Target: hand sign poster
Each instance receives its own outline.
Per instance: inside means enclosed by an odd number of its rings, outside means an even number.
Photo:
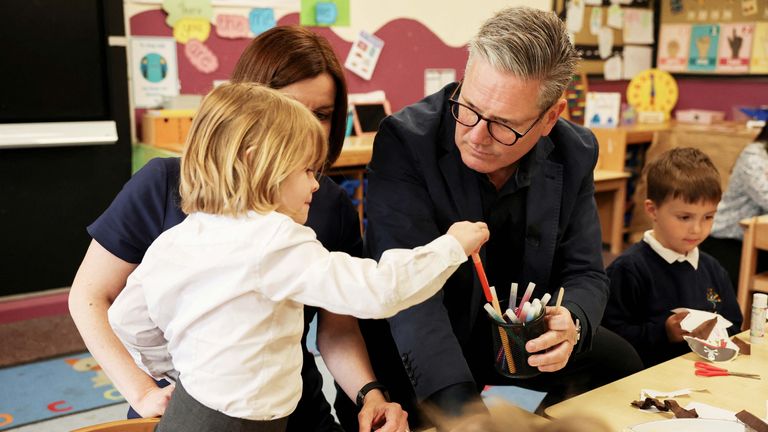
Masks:
[[[731,24],[721,24],[720,29],[720,39],[716,71],[739,73],[747,73],[749,69],[750,59],[754,30],[754,23],[735,23]]]
[[[689,71],[715,71],[718,49],[718,43],[720,38],[719,25],[694,25],[691,32],[689,56]]]

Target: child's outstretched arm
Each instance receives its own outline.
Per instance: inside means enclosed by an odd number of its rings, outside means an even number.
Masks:
[[[341,252],[329,252],[316,240],[313,232],[305,227],[290,223],[282,224],[268,245],[260,245],[259,252],[264,253],[253,261],[259,262],[255,289],[275,301],[290,299],[304,304],[317,306],[336,313],[366,318],[385,318],[428,299],[440,290],[447,279],[467,259],[467,255],[479,249],[489,236],[486,224],[482,223],[459,222],[453,225],[446,234],[423,246],[412,249],[394,249],[386,251],[378,262],[370,259],[355,258]]]

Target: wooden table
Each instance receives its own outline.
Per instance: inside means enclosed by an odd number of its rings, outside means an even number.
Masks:
[[[552,418],[560,418],[579,413],[593,416],[603,420],[614,430],[619,432],[628,426],[672,417],[671,413],[647,413],[630,405],[631,401],[638,400],[641,389],[651,389],[661,391],[670,391],[688,388],[709,390],[705,392],[695,392],[688,396],[675,398],[682,407],[691,402],[698,402],[735,412],[745,409],[760,417],[766,415],[766,399],[768,395],[768,340],[760,344],[751,344],[751,355],[739,355],[734,361],[716,364],[733,371],[760,374],[763,379],[759,380],[731,376],[721,377],[699,377],[694,375],[694,362],[702,359],[692,352],[552,406],[545,410],[546,415]],[[742,340],[749,341],[748,331],[738,335]]]
[[[640,123],[624,126],[620,126],[619,128],[626,130],[626,141],[628,145],[637,144],[644,144],[653,142],[655,132],[667,131],[672,127],[672,123],[668,122],[653,124],[644,124]]]
[[[627,181],[630,176],[628,172],[618,171],[594,170],[595,195],[600,221],[603,241],[609,245],[609,249],[611,253],[618,254],[622,252],[623,246],[623,234]]]

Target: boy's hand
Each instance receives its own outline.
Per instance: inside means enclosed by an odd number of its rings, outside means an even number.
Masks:
[[[674,343],[684,341],[683,336],[690,335],[690,332],[684,331],[681,327],[681,321],[690,313],[687,311],[683,311],[672,315],[666,320],[665,324],[665,328],[667,336],[669,341]]]
[[[132,406],[136,412],[145,418],[157,417],[163,415],[169,402],[175,386],[172,384],[162,388],[156,387],[150,390],[146,393],[134,404]]]
[[[489,231],[486,224],[482,222],[473,222],[463,221],[455,223],[448,229],[447,234],[451,235],[457,239],[462,246],[467,256],[479,251],[480,247],[489,239]]]

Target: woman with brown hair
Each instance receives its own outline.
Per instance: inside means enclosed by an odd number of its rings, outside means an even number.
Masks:
[[[107,309],[124,287],[128,276],[141,261],[148,247],[160,234],[187,218],[179,206],[179,158],[153,159],[131,178],[110,206],[87,230],[93,239],[72,284],[69,300],[70,312],[90,352],[117,386],[129,390],[124,395],[137,415],[148,417],[162,415],[173,387],[158,398],[145,398],[151,388],[168,383],[157,383],[137,367],[110,327],[107,318]],[[346,86],[341,67],[327,40],[300,26],[274,27],[252,41],[241,56],[232,75],[232,81],[262,83],[294,98],[309,108],[321,122],[329,138],[329,151],[326,166],[332,165],[340,153],[343,143],[347,109]],[[359,416],[361,430],[383,425],[382,431],[400,432],[407,427],[406,414],[398,404],[388,402],[381,388],[369,384],[375,380],[356,319],[306,307],[304,341],[309,322],[318,312],[318,347],[327,365],[340,387],[353,399],[361,389],[366,389]],[[314,195],[307,224],[326,248],[361,256],[362,246],[357,213],[343,190],[324,175],[320,180],[320,188]],[[303,392],[298,406],[289,419],[287,431],[331,431],[340,430],[330,413],[330,407],[322,393],[322,379],[312,355],[304,348],[304,361],[302,370]]]

